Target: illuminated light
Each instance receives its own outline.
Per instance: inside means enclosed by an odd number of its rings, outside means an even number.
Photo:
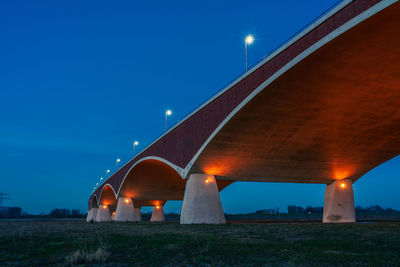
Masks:
[[[228,176],[228,175],[236,170],[240,167],[245,167],[244,161],[240,161],[235,159],[229,159],[229,161],[225,164],[217,164],[211,163],[207,164],[202,167],[202,171],[206,174],[210,176],[218,175],[221,176]],[[209,180],[212,181],[212,179]]]
[[[160,209],[160,206],[156,206],[156,209]]]
[[[209,179],[206,179],[204,180],[205,184],[209,184],[210,180],[209,182]]]
[[[116,162],[120,162],[121,161],[119,157],[118,159],[117,157]]]
[[[110,171],[108,168],[106,172],[109,173]]]
[[[125,197],[129,198],[133,198],[134,197],[134,193],[132,192],[127,191],[129,192],[124,192]]]
[[[103,205],[103,209],[106,209],[108,207],[105,205]]]
[[[248,35],[247,37],[246,35],[245,42],[247,44],[252,44],[254,41],[254,37],[252,35]]]
[[[129,203],[129,199],[125,199],[125,203]]]
[[[100,180],[101,182],[103,179],[103,177],[101,177]]]
[[[139,145],[139,142],[138,141],[134,141],[133,144],[133,151],[135,155],[135,147]]]
[[[340,185],[340,186],[343,190],[346,186],[346,185],[343,181]]]
[[[169,108],[167,111],[166,109],[165,116],[165,130],[169,129],[168,128],[167,121],[168,116],[172,115],[172,112]]]
[[[116,213],[117,212],[112,212],[112,215],[115,215]]]

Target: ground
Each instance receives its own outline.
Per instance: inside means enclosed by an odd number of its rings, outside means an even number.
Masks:
[[[314,222],[276,223],[231,223],[224,225],[180,225],[176,222],[156,223],[87,223],[83,221],[64,221],[0,221],[0,266],[66,266],[70,265],[95,266],[241,266],[265,265],[272,266],[339,266],[343,265],[370,266],[400,266],[400,222],[340,224],[325,224]]]

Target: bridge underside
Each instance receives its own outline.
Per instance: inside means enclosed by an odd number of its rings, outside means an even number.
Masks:
[[[354,181],[376,166],[400,154],[400,16],[400,5],[396,3],[354,27],[322,47],[296,65],[263,90],[240,110],[221,130],[207,146],[196,161],[191,173],[203,173],[217,175],[218,179],[254,181],[295,182],[312,183],[329,183],[335,180],[348,178]]]
[[[127,176],[121,188],[119,196],[134,197],[133,203],[135,207],[148,206],[164,205],[167,200],[183,200],[186,182],[174,169],[161,161],[149,159],[138,164]],[[218,181],[218,187],[220,191],[232,182],[226,181]]]

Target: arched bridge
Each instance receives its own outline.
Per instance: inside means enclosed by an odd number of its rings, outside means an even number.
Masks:
[[[327,184],[324,213],[324,222],[338,221],[343,222],[355,220],[352,184],[369,170],[400,154],[400,3],[392,0],[357,0],[344,1],[212,98],[159,138],[107,179],[89,198],[89,220],[110,220],[110,214],[116,210],[115,220],[139,220],[141,206],[155,206],[153,220],[163,220],[162,206],[169,200],[183,200],[181,223],[221,223],[225,221],[218,192],[234,181],[247,181],[317,183]]]

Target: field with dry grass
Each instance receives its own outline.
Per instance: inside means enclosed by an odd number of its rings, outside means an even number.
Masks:
[[[301,223],[264,223],[213,225],[180,225],[176,222],[160,223],[87,223],[83,221],[0,221],[0,266],[115,266],[249,266],[258,265],[279,266],[350,266],[400,266],[400,222],[343,224]]]

